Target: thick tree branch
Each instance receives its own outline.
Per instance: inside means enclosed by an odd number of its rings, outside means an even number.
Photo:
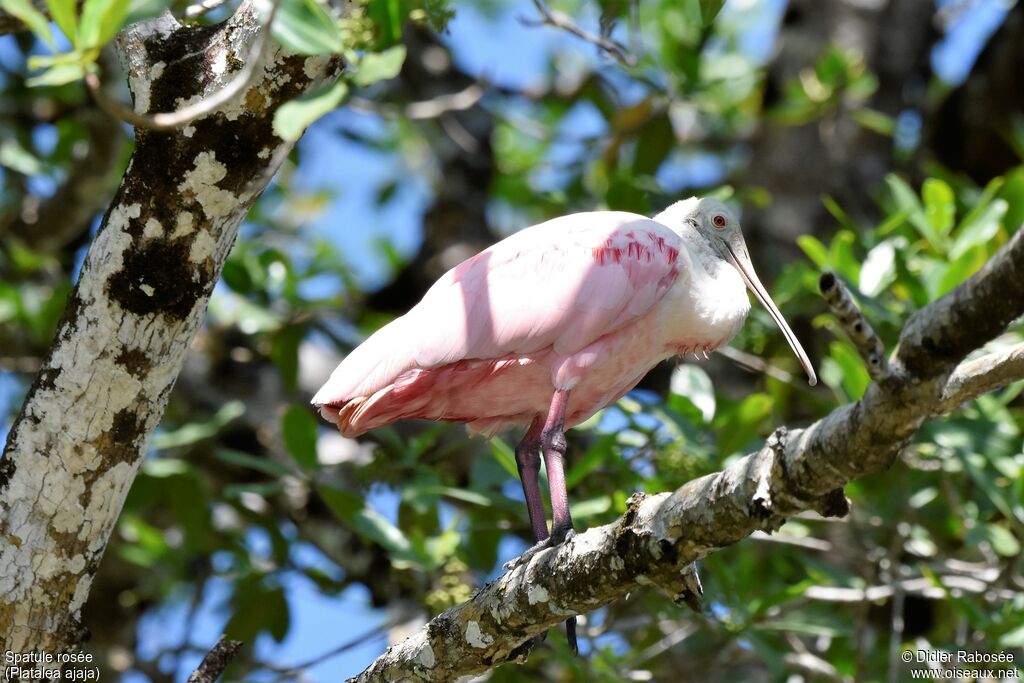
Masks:
[[[224,672],[244,643],[240,641],[226,639],[222,636],[214,646],[204,657],[200,665],[189,677],[187,683],[214,683]]]
[[[1020,303],[1024,297],[1024,231],[1018,230],[999,253],[1008,255],[1003,258],[992,258],[978,273],[979,277],[973,277],[936,302],[923,309],[910,318],[903,330],[896,355],[909,372],[921,378],[931,378],[950,370],[970,352],[998,334],[1015,318],[1021,315]]]
[[[0,467],[0,642],[11,651],[59,652],[76,646],[81,639],[80,612],[106,544],[188,350],[204,316],[209,296],[245,215],[290,147],[273,133],[273,113],[282,104],[338,74],[340,61],[326,57],[300,57],[276,49],[265,52],[255,68],[256,74],[246,94],[173,134],[138,129],[133,157],[88,254],[55,341],[10,432]],[[214,27],[182,27],[168,15],[129,27],[118,40],[138,111],[177,109],[181,101],[201,101],[233,79],[261,30],[254,9],[245,2],[228,22]]]
[[[983,394],[1024,378],[1024,344],[1019,344],[1009,348],[988,354],[979,358],[962,363],[954,369],[946,383],[942,393],[946,409],[950,410]]]
[[[981,271],[949,295],[917,312],[905,330],[901,357],[913,359],[915,371],[909,372],[895,362],[892,379],[883,385],[872,383],[860,401],[841,407],[804,430],[777,429],[761,450],[737,461],[725,470],[690,482],[671,493],[632,496],[622,519],[584,532],[559,547],[542,552],[483,588],[470,601],[436,616],[421,632],[388,650],[353,681],[446,681],[481,673],[501,663],[523,658],[529,639],[560,623],[569,615],[587,612],[616,600],[642,585],[656,585],[678,602],[688,597],[688,567],[694,562],[753,533],[776,530],[789,516],[812,509],[825,516],[845,516],[848,504],[840,488],[853,479],[887,469],[923,421],[950,409],[942,394],[946,383],[936,379],[935,368],[955,353],[935,353],[934,340],[947,340],[965,353],[980,346],[1003,328],[987,323],[951,330],[948,320],[977,321],[988,318],[990,304],[998,310],[992,315],[1005,324],[1024,311],[1024,296],[1003,296],[995,305],[986,293],[1015,291],[1023,286],[1024,240],[1019,232]],[[1020,378],[1020,372],[1000,373],[1000,382]],[[929,347],[925,353],[913,347],[914,339]]]

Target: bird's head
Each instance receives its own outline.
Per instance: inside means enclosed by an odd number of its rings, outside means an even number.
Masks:
[[[758,277],[754,269],[737,219],[732,211],[722,201],[706,197],[688,199],[676,203],[654,218],[667,226],[687,224],[704,238],[714,254],[735,268],[739,273],[748,288],[773,317],[808,376],[809,385],[817,384],[816,374],[806,353]]]

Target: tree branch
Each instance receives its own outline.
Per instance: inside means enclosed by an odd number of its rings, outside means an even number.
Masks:
[[[243,644],[241,641],[229,640],[222,636],[214,646],[204,657],[200,665],[189,677],[187,683],[214,683],[224,672]]]
[[[261,58],[243,103],[231,101],[181,131],[165,133],[139,129],[132,159],[83,265],[54,342],[12,428],[0,464],[0,641],[11,651],[61,652],[77,646],[81,638],[80,614],[105,547],[188,350],[204,316],[207,302],[242,220],[291,146],[274,135],[272,122],[276,108],[340,73],[340,60],[328,57],[303,57],[275,48]],[[174,108],[179,100],[205,100],[243,65],[229,56],[248,54],[261,29],[254,8],[246,1],[229,21],[217,27],[182,27],[168,15],[128,27],[118,40],[135,100],[141,110]]]
[[[243,67],[226,85],[191,104],[173,111],[154,113],[141,113],[119,101],[107,93],[97,74],[89,72],[85,74],[84,80],[94,99],[101,109],[114,118],[127,122],[137,128],[161,131],[178,129],[225,106],[250,87],[257,76],[257,67],[261,61],[271,27],[279,9],[279,2],[274,2],[266,23],[253,40]]]
[[[932,341],[945,338],[965,352],[981,346],[1003,328],[987,323],[951,329],[949,320],[974,321],[988,318],[989,292],[1014,292],[1024,284],[1024,240],[1019,232],[981,271],[950,294],[915,314],[904,332],[901,357],[914,359],[914,372],[904,368],[897,357],[890,382],[872,383],[859,401],[839,408],[804,430],[777,429],[760,450],[737,461],[724,470],[687,483],[674,492],[652,495],[636,494],[628,501],[626,513],[616,522],[583,532],[564,544],[541,553],[481,589],[472,599],[437,616],[420,632],[390,649],[353,680],[359,683],[406,680],[421,682],[447,681],[484,672],[499,664],[525,657],[524,645],[533,637],[562,622],[567,616],[587,612],[617,600],[642,585],[658,586],[677,602],[687,597],[687,568],[694,562],[759,530],[771,532],[796,513],[813,510],[825,516],[844,516],[849,509],[841,487],[853,479],[885,470],[924,420],[950,409],[942,394],[946,383],[936,378],[935,366],[955,354],[937,354]],[[1024,311],[1024,296],[1002,296],[992,316],[1006,324]],[[915,339],[927,347],[924,351],[914,347]]]
[[[524,23],[536,25],[549,25],[566,31],[597,47],[610,55],[622,64],[628,67],[635,66],[637,60],[625,47],[618,42],[600,35],[593,34],[583,29],[568,16],[561,12],[551,10],[543,0],[534,0],[534,4],[543,19],[534,21],[524,19]]]
[[[950,370],[971,351],[995,336],[1020,314],[1020,303],[1024,298],[1024,231],[1018,230],[999,253],[1014,253],[1012,258],[990,259],[976,276],[963,283],[941,299],[912,316],[904,327],[896,354],[908,371],[922,378],[931,378]]]
[[[962,363],[953,370],[943,389],[942,396],[946,409],[950,410],[983,394],[1017,381],[1024,380],[1024,344],[1018,344],[1007,349],[991,353],[976,359]]]
[[[864,315],[856,306],[849,291],[834,273],[828,272],[820,276],[819,289],[846,333],[850,337],[865,363],[871,378],[877,382],[886,382],[891,375],[892,371],[885,353],[884,345]]]

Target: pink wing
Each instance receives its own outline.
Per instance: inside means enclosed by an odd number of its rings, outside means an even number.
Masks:
[[[561,356],[569,356],[647,312],[670,288],[678,275],[677,258],[682,248],[680,238],[666,226],[638,215],[620,212],[592,212],[560,217],[519,232],[455,267],[439,279],[412,310],[379,330],[345,358],[313,400],[316,405],[339,406],[356,398],[369,396],[391,385],[409,371],[433,369],[469,359],[497,359],[552,348]]]

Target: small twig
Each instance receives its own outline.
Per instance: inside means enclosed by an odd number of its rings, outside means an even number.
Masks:
[[[628,67],[635,66],[637,62],[636,57],[629,52],[625,47],[616,41],[586,31],[579,26],[568,16],[561,12],[553,11],[547,7],[543,0],[534,0],[534,4],[542,16],[542,20],[521,20],[528,25],[549,25],[566,31],[594,45],[603,51],[609,54],[622,64]]]
[[[892,371],[885,353],[884,345],[871,326],[862,312],[855,305],[849,292],[845,286],[834,273],[826,272],[820,277],[819,286],[822,295],[838,319],[841,326],[853,342],[866,364],[869,374],[874,381],[882,383],[891,377]]]
[[[843,603],[875,602],[890,599],[899,592],[931,600],[946,600],[949,596],[949,591],[989,596],[993,600],[1012,599],[1016,594],[1013,590],[993,588],[988,582],[974,577],[955,575],[939,576],[940,587],[929,578],[923,577],[901,580],[889,585],[879,585],[857,588],[826,586],[811,586],[803,593],[803,597],[817,601]]]
[[[193,104],[172,112],[163,112],[152,114],[137,113],[134,109],[116,99],[106,92],[98,75],[94,73],[87,73],[84,80],[97,104],[109,115],[126,122],[137,128],[161,131],[175,130],[211,113],[228,102],[247,89],[255,79],[257,66],[261,59],[265,45],[279,7],[279,2],[274,2],[268,19],[254,40],[244,66],[230,82],[219,90]]]
[[[411,120],[423,120],[437,118],[447,113],[466,110],[476,105],[485,94],[486,83],[473,83],[464,89],[455,93],[445,94],[426,100],[410,103],[402,107],[389,106],[359,97],[350,97],[347,104],[354,110],[392,116],[403,116]]]
[[[200,1],[187,7],[184,12],[185,19],[195,19],[227,3],[230,0],[200,0]]]
[[[222,636],[219,640],[203,659],[200,665],[188,678],[188,683],[214,683],[221,675],[242,646],[242,641],[229,640]]]
[[[1007,349],[991,353],[976,359],[963,362],[954,369],[943,388],[942,395],[942,409],[947,410],[990,391],[1024,379],[1024,344],[1018,344]]]
[[[803,382],[796,381],[793,375],[782,369],[769,363],[761,358],[730,346],[723,346],[716,349],[715,352],[733,361],[739,365],[752,371],[762,373],[784,383],[800,388],[805,388]]]

